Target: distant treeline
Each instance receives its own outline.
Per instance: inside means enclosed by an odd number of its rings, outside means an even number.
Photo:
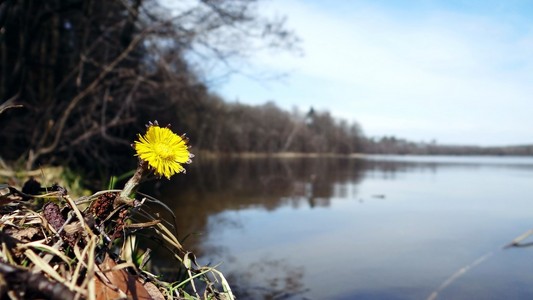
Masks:
[[[363,152],[374,154],[397,154],[402,155],[406,154],[413,155],[475,155],[512,156],[528,156],[533,155],[533,145],[507,146],[497,146],[487,147],[468,145],[444,145],[438,144],[434,141],[430,142],[414,142],[392,136],[387,136],[379,138],[365,138],[363,144]]]
[[[182,111],[183,116],[179,119],[182,124],[181,128],[186,129],[194,139],[192,144],[199,149],[222,153],[259,152],[263,153],[286,152],[321,153],[350,153],[362,151],[363,136],[358,124],[337,120],[327,112],[318,112],[312,109],[305,113],[297,111],[288,112],[279,108],[272,103],[256,106],[237,103],[228,103],[216,97],[210,96],[205,99],[196,99],[195,104],[197,111],[192,114],[187,114],[187,106]]]

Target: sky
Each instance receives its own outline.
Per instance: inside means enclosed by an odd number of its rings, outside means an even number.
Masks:
[[[260,7],[261,15],[287,15],[287,26],[300,37],[303,54],[287,52],[260,52],[249,57],[242,74],[235,74],[213,89],[229,101],[252,104],[260,104],[270,101],[287,110],[299,109],[304,112],[311,108],[330,111],[337,118],[359,123],[365,135],[370,137],[393,136],[414,141],[436,141],[440,144],[463,144],[483,146],[533,144],[533,1],[496,1],[412,0],[408,1],[362,0],[266,0]],[[258,81],[253,74],[288,74],[280,79]]]

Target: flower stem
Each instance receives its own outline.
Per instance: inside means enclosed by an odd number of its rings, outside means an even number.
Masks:
[[[137,168],[135,172],[132,177],[128,180],[119,195],[115,198],[114,203],[114,207],[118,207],[119,205],[124,204],[131,206],[134,206],[135,199],[130,197],[136,190],[138,186],[147,172],[148,166],[147,162],[140,160]]]

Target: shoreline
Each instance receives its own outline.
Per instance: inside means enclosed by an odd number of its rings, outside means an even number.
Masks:
[[[533,157],[533,155],[517,154],[481,154],[477,153],[465,154],[425,154],[407,153],[403,154],[391,153],[359,153],[361,152],[344,154],[338,153],[315,153],[293,152],[274,152],[270,153],[266,152],[252,152],[230,153],[206,151],[203,150],[197,151],[192,150],[196,158],[207,159],[234,158],[244,158],[248,159],[257,158],[355,158],[384,157],[462,157],[509,157],[507,158],[516,157],[526,158],[529,157]]]

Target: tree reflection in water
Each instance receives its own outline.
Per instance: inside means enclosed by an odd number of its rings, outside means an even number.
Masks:
[[[355,185],[361,180],[363,160],[345,159],[330,159],[300,158],[296,159],[215,159],[201,161],[197,160],[187,169],[187,176],[176,176],[160,188],[160,199],[170,207],[176,216],[178,235],[181,239],[190,234],[183,245],[200,257],[218,257],[226,264],[231,264],[238,260],[238,256],[221,246],[206,243],[208,237],[229,229],[246,226],[235,219],[224,217],[223,212],[254,208],[270,211],[287,206],[296,208],[305,207],[328,207],[333,196],[346,196],[347,191],[337,186],[342,182],[349,182]],[[245,267],[242,271],[226,274],[240,299],[281,299],[294,297],[306,291],[301,280],[304,275],[304,266],[295,266],[285,259],[271,258],[264,258]],[[165,256],[170,254],[163,252],[152,259],[159,272],[169,274],[172,270],[165,269]],[[150,245],[157,248],[157,242]],[[215,264],[222,261],[211,261]]]
[[[331,159],[299,158],[297,159],[217,159],[198,161],[188,167],[187,176],[176,176],[166,184],[162,186],[160,199],[172,208],[177,217],[178,233],[180,237],[193,233],[202,234],[208,232],[207,221],[209,217],[225,211],[232,211],[250,208],[259,208],[272,211],[285,206],[299,207],[303,206],[316,207],[326,207],[330,205],[331,197],[343,192],[334,188],[336,183],[349,182],[355,185],[360,181],[364,162],[356,159]],[[197,255],[203,255],[203,249],[198,248],[201,237],[189,241],[188,247],[196,251]],[[225,222],[218,225],[235,227],[239,225]]]
[[[280,159],[255,158],[251,159],[216,159],[196,160],[187,170],[187,176],[176,176],[161,187],[159,198],[167,204],[174,212],[177,220],[178,236],[182,238],[190,234],[184,244],[186,248],[192,251],[199,257],[214,257],[222,259],[210,262],[214,264],[222,261],[227,264],[235,264],[239,259],[238,254],[231,253],[222,246],[209,243],[208,238],[212,239],[226,230],[244,228],[245,224],[234,218],[229,218],[223,212],[251,209],[274,211],[282,207],[305,208],[317,209],[330,206],[332,198],[339,199],[356,199],[357,190],[347,190],[347,186],[356,187],[364,176],[385,176],[389,179],[394,179],[397,173],[413,168],[421,168],[436,172],[436,165],[378,161],[347,158],[286,158]],[[274,258],[264,258],[237,272],[227,274],[237,293],[243,298],[261,298],[270,299],[288,298],[305,292],[308,287],[303,286],[301,279],[304,275],[305,266],[294,266],[287,260]],[[164,255],[159,255],[153,263],[164,266]]]

